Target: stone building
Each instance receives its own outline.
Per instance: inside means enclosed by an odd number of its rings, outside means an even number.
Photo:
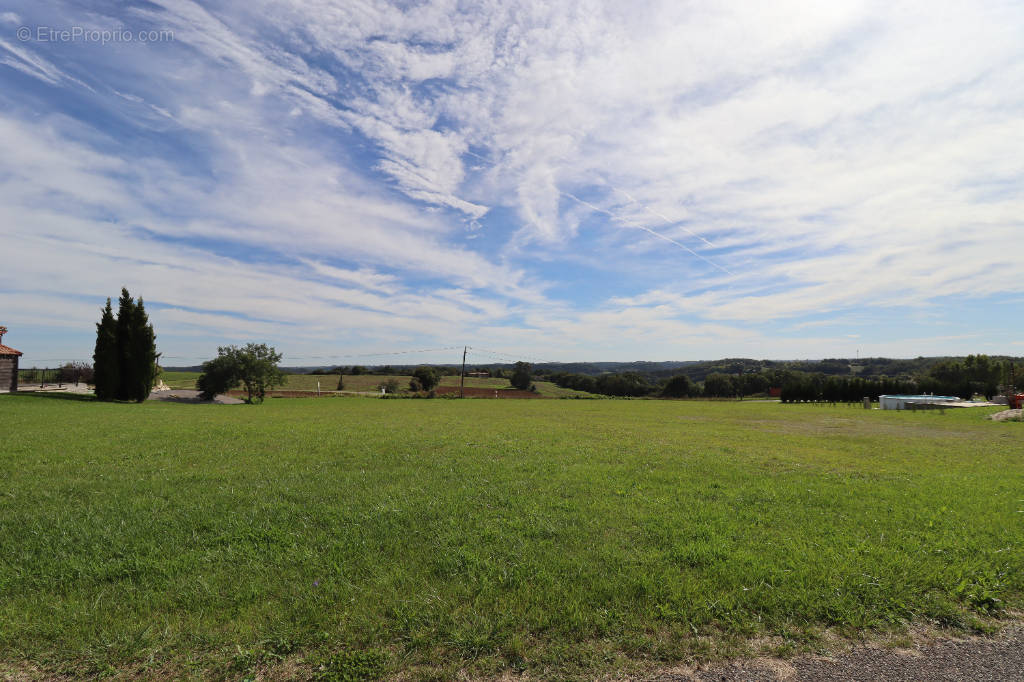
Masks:
[[[19,358],[23,353],[13,348],[3,345],[2,340],[3,336],[8,330],[4,327],[0,326],[0,393],[5,392],[16,392],[18,389],[18,370]]]

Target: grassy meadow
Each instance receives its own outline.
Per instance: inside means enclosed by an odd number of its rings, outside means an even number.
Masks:
[[[163,371],[159,374],[158,379],[163,381],[166,385],[173,389],[196,389],[196,381],[200,375],[200,372],[170,371]]]
[[[584,679],[763,650],[776,654],[817,646],[824,628],[851,636],[923,622],[963,630],[985,630],[990,619],[1024,608],[1024,437],[1021,424],[985,422],[986,409],[914,413],[747,402],[292,399],[255,407],[164,403],[109,404],[56,395],[0,395],[0,674],[200,678],[449,679],[459,674],[482,678],[522,672],[539,679]]]

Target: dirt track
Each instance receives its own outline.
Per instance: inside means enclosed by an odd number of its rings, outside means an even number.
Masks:
[[[882,680],[899,682],[960,681],[985,681],[1024,680],[1024,623],[1016,622],[1007,625],[994,637],[942,638],[918,644],[912,649],[883,648],[875,646],[861,646],[830,656],[800,656],[792,659],[758,658],[711,666],[705,669],[677,669],[648,678],[645,682],[771,682],[836,681],[871,682]]]

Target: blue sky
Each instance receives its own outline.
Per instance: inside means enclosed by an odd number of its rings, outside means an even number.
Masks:
[[[27,367],[90,357],[100,307],[123,286],[144,297],[167,365],[199,363],[228,343],[269,342],[285,353],[285,364],[455,362],[462,354],[449,350],[389,357],[378,353],[469,346],[540,360],[683,360],[738,356],[778,358],[1024,353],[1021,281],[1024,229],[1024,5],[1018,2],[648,2],[341,2],[324,0],[95,2],[30,1],[0,7],[0,320]]]

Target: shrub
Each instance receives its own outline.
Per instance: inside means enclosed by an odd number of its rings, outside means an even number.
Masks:
[[[437,386],[440,380],[440,374],[435,368],[427,366],[419,366],[413,373],[412,379],[410,381],[410,388],[414,391],[431,391]]]
[[[197,388],[200,392],[200,397],[204,400],[212,400],[216,395],[225,393],[238,386],[241,380],[237,363],[231,358],[225,355],[219,355],[218,357],[203,363],[202,368],[202,373],[196,381]]]
[[[661,392],[661,396],[672,398],[681,398],[689,396],[692,390],[692,385],[687,375],[676,375],[666,383]]]
[[[531,381],[531,374],[532,366],[528,363],[520,361],[515,364],[510,379],[511,386],[517,389],[526,390],[530,387]]]

